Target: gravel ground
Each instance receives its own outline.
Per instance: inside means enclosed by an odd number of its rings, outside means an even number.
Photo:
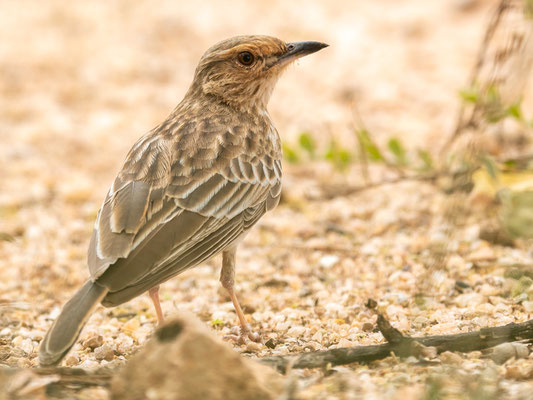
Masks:
[[[171,2],[93,2],[27,1],[0,2],[0,172],[0,365],[34,367],[39,342],[69,296],[87,279],[86,251],[96,213],[110,183],[133,141],[164,118],[180,99],[204,50],[219,39],[241,33],[267,33],[289,40],[313,39],[328,42],[332,47],[291,67],[282,79],[271,101],[271,113],[284,140],[291,143],[301,131],[310,131],[320,143],[332,135],[348,147],[354,146],[351,102],[355,100],[359,113],[379,141],[398,134],[409,147],[437,148],[453,127],[457,110],[457,91],[465,84],[494,1],[420,0],[361,2],[232,2],[229,6],[210,0],[203,6]],[[379,343],[385,340],[374,328],[375,317],[363,306],[369,297],[378,301],[378,307],[398,330],[413,336],[455,333],[528,320],[533,307],[527,296],[528,281],[505,278],[504,273],[514,264],[533,265],[527,242],[513,247],[496,246],[478,238],[486,218],[483,206],[473,203],[449,239],[444,211],[449,198],[433,185],[415,182],[377,188],[354,195],[327,200],[315,195],[325,183],[356,184],[362,181],[356,164],[342,174],[324,162],[285,166],[284,201],[247,236],[238,253],[237,288],[251,324],[270,344],[235,345],[235,350],[252,357]],[[527,398],[533,389],[533,357],[497,364],[480,351],[468,354],[447,353],[428,361],[389,359],[363,366],[354,365],[321,371],[292,372],[301,398],[427,398],[439,386],[454,398]],[[118,308],[97,308],[64,365],[87,368],[124,363],[151,335],[157,320],[148,296],[142,296]],[[231,303],[218,282],[218,257],[162,285],[162,308],[167,315],[190,310],[222,337],[238,322]],[[435,250],[446,241],[450,253],[443,268],[429,268]],[[89,389],[80,397],[107,398],[106,389]]]

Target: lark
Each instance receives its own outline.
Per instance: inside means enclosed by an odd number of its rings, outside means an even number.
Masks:
[[[294,60],[324,48],[327,44],[311,41],[287,43],[270,36],[239,36],[222,41],[208,49],[199,61],[192,84],[182,100],[165,121],[138,140],[130,150],[120,171],[111,186],[98,213],[88,251],[88,263],[90,278],[66,304],[46,335],[40,347],[39,359],[42,366],[58,364],[74,344],[93,309],[100,303],[106,307],[117,306],[147,291],[154,304],[159,324],[163,323],[164,319],[158,296],[160,284],[222,252],[221,283],[230,296],[240,323],[240,334],[236,340],[259,340],[258,335],[252,332],[239,304],[234,288],[236,249],[242,238],[263,215],[277,206],[280,198],[282,171],[282,151],[280,138],[267,110],[267,104],[281,72]]]

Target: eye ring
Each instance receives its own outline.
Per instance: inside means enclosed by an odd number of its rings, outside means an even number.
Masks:
[[[239,63],[245,66],[249,66],[253,64],[255,60],[255,58],[253,54],[251,52],[247,51],[244,51],[238,54],[238,59]]]

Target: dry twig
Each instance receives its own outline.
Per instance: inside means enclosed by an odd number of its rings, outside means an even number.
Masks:
[[[422,337],[411,337],[403,335],[391,325],[382,315],[378,313],[378,327],[383,335],[389,342],[381,345],[359,346],[298,354],[294,355],[266,357],[258,360],[262,363],[271,366],[281,372],[285,372],[287,365],[291,364],[292,368],[323,368],[329,366],[343,365],[356,362],[363,363],[386,358],[393,353],[401,358],[420,354],[420,345],[427,347],[435,347],[438,353],[450,351],[468,352],[490,348],[502,343],[528,339],[533,339],[533,319],[519,324],[513,323],[503,326],[482,329],[478,331],[457,334]]]

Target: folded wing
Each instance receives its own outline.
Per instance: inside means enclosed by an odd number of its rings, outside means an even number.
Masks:
[[[92,279],[109,288],[110,292],[102,302],[106,305],[116,305],[126,301],[215,255],[238,240],[264,213],[277,205],[281,190],[281,162],[268,156],[260,157],[242,153],[225,161],[217,159],[217,168],[210,168],[205,162],[197,168],[191,168],[191,163],[180,165],[181,161],[171,161],[169,145],[162,138],[143,139],[130,153],[124,166],[109,192],[99,212],[90,245],[88,261]],[[139,156],[135,150],[142,149],[144,155]]]

